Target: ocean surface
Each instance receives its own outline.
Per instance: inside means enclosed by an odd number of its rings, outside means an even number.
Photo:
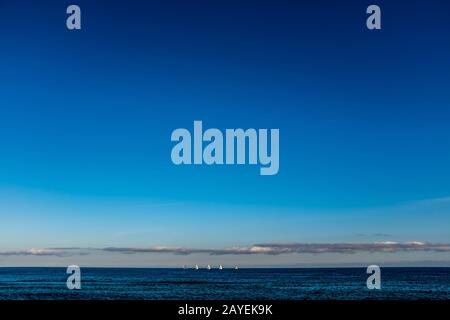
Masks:
[[[381,290],[369,290],[366,286],[367,275],[365,268],[263,269],[226,269],[222,270],[164,269],[95,268],[81,268],[81,290],[68,290],[66,284],[67,276],[65,268],[0,268],[0,299],[125,299],[149,299],[153,300],[164,299],[258,299],[311,299],[316,300],[331,299],[335,300],[384,299],[400,299],[404,300],[421,299],[450,299],[450,268],[381,268]]]

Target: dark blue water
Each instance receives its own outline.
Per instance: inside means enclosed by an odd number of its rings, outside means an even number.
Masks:
[[[184,299],[346,299],[450,299],[450,268],[382,268],[381,275],[382,290],[367,290],[366,285],[367,275],[364,268],[302,269],[263,269],[217,270],[145,269],[85,268],[81,270],[82,290],[68,290],[66,286],[67,275],[65,268],[0,268],[0,299]]]

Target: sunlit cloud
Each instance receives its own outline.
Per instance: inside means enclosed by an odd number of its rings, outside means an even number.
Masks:
[[[32,248],[30,249],[24,250],[8,251],[0,252],[0,256],[63,256],[67,255],[68,252],[64,250],[60,249],[41,248],[41,249],[36,248]]]

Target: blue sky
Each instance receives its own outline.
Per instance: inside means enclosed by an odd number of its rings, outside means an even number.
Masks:
[[[75,247],[91,248],[164,246],[222,248],[268,243],[362,243],[378,241],[402,241],[449,243],[450,149],[450,42],[449,3],[436,1],[377,1],[382,10],[382,31],[368,31],[365,27],[366,11],[369,1],[262,2],[153,1],[130,3],[123,1],[77,1],[82,11],[82,31],[67,31],[65,9],[71,3],[63,1],[0,1],[0,178],[0,253],[35,248]],[[194,120],[201,120],[206,128],[280,128],[280,170],[277,176],[259,176],[259,166],[174,166],[170,160],[171,132],[177,128],[192,128]],[[415,253],[336,255],[229,256],[229,262],[251,265],[287,265],[307,263],[363,263],[367,261],[450,261],[448,252],[419,252]],[[98,261],[90,255],[77,257],[86,265],[172,265],[195,259],[162,254],[124,256],[106,254]],[[0,264],[64,264],[68,257],[0,255]],[[196,261],[210,261],[211,257],[196,257]]]

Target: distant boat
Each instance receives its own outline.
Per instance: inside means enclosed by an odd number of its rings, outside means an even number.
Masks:
[[[183,265],[182,268],[183,270],[186,269],[185,265]]]
[[[235,270],[238,270],[238,266],[235,266]]]
[[[219,267],[219,270],[223,270],[223,268],[221,264]]]
[[[211,270],[211,266],[209,264],[207,267],[208,270]]]
[[[199,269],[199,268],[197,264],[195,266],[196,271],[197,270]]]

